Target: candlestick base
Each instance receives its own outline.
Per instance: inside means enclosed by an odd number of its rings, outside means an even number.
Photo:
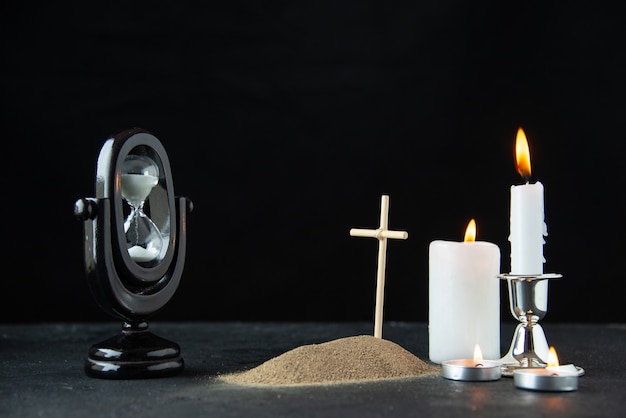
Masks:
[[[529,275],[501,274],[497,277],[507,281],[510,306],[510,311],[514,318],[520,322],[516,328],[509,351],[500,361],[502,365],[502,372],[504,376],[512,377],[514,369],[523,368],[545,368],[549,347],[543,329],[538,322],[544,317],[547,311],[548,289],[548,280],[562,278],[561,274],[550,274]]]
[[[546,366],[536,367],[525,367],[518,364],[501,364],[501,375],[505,377],[513,377],[516,370],[531,370],[535,369],[540,370],[546,368]],[[585,370],[581,366],[573,365],[575,371],[579,377],[585,375]]]

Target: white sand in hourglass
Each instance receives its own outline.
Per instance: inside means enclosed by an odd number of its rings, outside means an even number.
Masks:
[[[140,207],[142,203],[146,200],[152,190],[158,183],[158,177],[150,175],[138,174],[121,174],[121,188],[122,196],[135,208]]]
[[[162,238],[160,232],[156,226],[143,212],[143,206],[145,201],[153,189],[158,183],[158,177],[147,174],[121,174],[121,189],[122,195],[130,205],[132,209],[131,213],[125,223],[125,228],[126,232],[130,231],[134,233],[134,238],[130,240],[134,245],[128,248],[129,254],[134,261],[139,262],[148,262],[156,259],[161,250],[162,244]],[[141,228],[146,229],[147,233],[143,232],[145,244],[139,242],[141,234],[140,229],[140,223],[143,224]]]

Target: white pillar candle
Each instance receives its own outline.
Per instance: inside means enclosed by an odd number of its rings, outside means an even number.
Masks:
[[[457,242],[437,240],[430,243],[429,250],[429,357],[432,362],[438,363],[447,360],[472,358],[476,344],[481,347],[484,358],[493,360],[501,358],[500,343],[500,283],[498,276],[500,269],[500,248],[492,243],[480,241],[472,242]]]
[[[510,233],[509,240],[511,244],[511,274],[519,274],[538,275],[543,273],[544,258],[543,253],[544,237],[547,233],[547,227],[544,221],[544,186],[539,182],[532,184],[528,182],[531,176],[530,154],[525,132],[519,127],[516,139],[516,156],[517,170],[526,181],[525,185],[511,186],[510,227]]]
[[[511,244],[511,274],[542,274],[544,261],[543,251],[544,237],[548,233],[544,219],[544,188],[541,182],[537,183],[511,186],[510,231],[509,239]]]

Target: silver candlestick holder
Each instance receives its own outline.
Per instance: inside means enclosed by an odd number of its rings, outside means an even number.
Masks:
[[[501,360],[503,375],[511,375],[515,369],[523,367],[545,367],[549,348],[545,334],[539,322],[545,315],[547,311],[548,295],[548,280],[562,278],[561,274],[520,275],[508,274],[502,274],[498,277],[507,281],[510,310],[512,315],[518,322],[509,351]]]
[[[561,274],[551,273],[549,274],[530,275],[500,274],[499,278],[507,281],[510,310],[513,317],[520,322],[516,327],[510,348],[507,354],[500,359],[502,375],[512,377],[515,370],[522,368],[546,368],[549,348],[545,334],[539,322],[546,315],[548,302],[548,280],[562,278]],[[579,375],[584,374],[584,369],[575,366]]]

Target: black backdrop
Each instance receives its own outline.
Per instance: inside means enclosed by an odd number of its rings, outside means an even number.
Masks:
[[[436,239],[461,241],[469,218],[477,219],[478,240],[494,242],[502,249],[502,272],[509,271],[508,217],[510,184],[521,183],[512,161],[517,126],[524,127],[530,143],[534,179],[544,183],[547,226],[545,272],[562,272],[563,280],[551,282],[547,321],[625,321],[620,294],[624,253],[623,155],[626,77],[623,14],[607,2],[371,2],[259,2],[238,0],[216,4],[121,2],[2,6],[2,91],[4,276],[0,283],[2,321],[108,320],[89,295],[82,263],[82,224],[72,217],[75,199],[94,196],[95,162],[106,137],[136,125],[154,133],[165,144],[172,166],[176,194],[190,197],[196,206],[188,221],[188,257],[181,285],[171,302],[155,318],[162,320],[369,320],[373,318],[377,240],[349,237],[351,227],[376,228],[381,194],[390,194],[390,228],[409,231],[409,240],[388,242],[385,320],[428,320],[428,244]],[[510,320],[506,296],[503,292],[502,316]]]

